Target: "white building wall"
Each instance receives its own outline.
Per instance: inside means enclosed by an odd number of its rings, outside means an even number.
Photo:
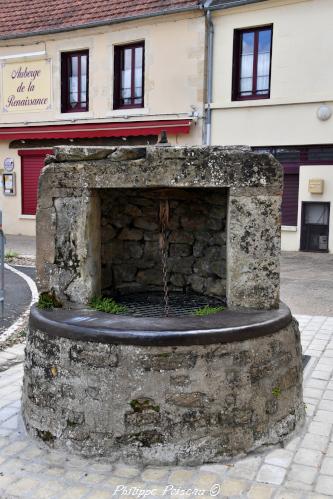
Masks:
[[[215,30],[214,52],[212,140],[214,144],[230,145],[235,144],[247,144],[253,146],[323,144],[333,142],[333,118],[325,122],[320,121],[316,114],[319,106],[324,103],[333,106],[333,92],[331,83],[333,79],[333,65],[328,62],[333,59],[333,45],[331,41],[333,26],[333,2],[326,0],[269,0],[238,8],[216,11],[213,18]],[[271,83],[271,94],[269,99],[232,101],[232,79],[234,30],[273,24]]]
[[[320,121],[317,116],[318,108],[324,104],[333,109],[333,66],[329,61],[333,60],[332,32],[333,28],[333,0],[268,0],[250,5],[215,11],[213,17],[215,32],[214,48],[212,122],[212,143],[225,145],[244,144],[252,146],[273,146],[333,144],[333,117],[326,121]],[[233,46],[235,29],[242,29],[273,24],[271,82],[271,94],[269,99],[232,101]],[[282,250],[298,251],[300,240],[300,224],[296,227],[282,228]],[[317,165],[301,171],[300,201],[308,199],[303,177],[309,170],[314,178],[324,174]],[[333,182],[333,166],[325,168],[326,189],[323,200],[332,195],[331,186]],[[333,247],[331,239],[329,248]],[[330,233],[333,235],[333,224]]]

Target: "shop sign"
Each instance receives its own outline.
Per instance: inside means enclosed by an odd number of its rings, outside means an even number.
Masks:
[[[51,64],[50,60],[37,60],[39,61],[17,62],[4,63],[2,66],[3,112],[30,112],[47,110],[51,108]]]

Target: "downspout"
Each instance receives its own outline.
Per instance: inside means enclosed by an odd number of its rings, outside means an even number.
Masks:
[[[204,5],[205,14],[206,18],[207,34],[207,67],[206,84],[205,127],[205,134],[204,141],[205,145],[211,145],[211,119],[212,115],[211,108],[212,99],[213,79],[213,57],[214,35],[214,27],[211,14],[210,5],[213,0],[208,0]]]

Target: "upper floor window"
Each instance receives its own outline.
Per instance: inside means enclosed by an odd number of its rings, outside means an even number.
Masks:
[[[116,46],[114,54],[114,109],[135,108],[139,108],[144,106],[144,41],[130,45]]]
[[[85,51],[71,52],[61,53],[61,75],[62,79],[61,84],[61,112],[81,112],[88,111],[88,100],[89,102],[88,89],[89,53],[86,49]]]
[[[263,27],[241,30],[235,30],[234,41],[233,80],[233,85],[232,100],[244,100],[251,99],[270,98],[270,92],[271,57],[272,49],[272,25]]]

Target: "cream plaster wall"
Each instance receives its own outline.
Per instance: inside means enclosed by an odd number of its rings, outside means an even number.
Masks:
[[[202,115],[203,105],[205,25],[201,14],[192,13],[185,16],[163,16],[146,20],[128,22],[94,29],[78,30],[41,37],[29,38],[12,41],[0,42],[0,58],[10,54],[46,50],[44,58],[51,59],[53,71],[53,104],[51,110],[27,113],[0,113],[0,120],[3,125],[18,123],[22,124],[70,121],[83,122],[87,120],[112,119],[118,120],[138,117],[148,119],[155,118],[166,119],[179,116],[186,117],[190,115],[193,105]],[[113,54],[115,45],[134,42],[145,40],[145,108],[122,111],[112,109],[113,97]],[[89,49],[89,111],[85,113],[60,113],[60,52]],[[25,59],[22,57],[14,61],[22,61],[23,66]]]
[[[21,159],[17,151],[13,149],[9,149],[9,142],[2,141],[0,144],[1,185],[0,186],[1,193],[0,194],[0,208],[3,213],[3,227],[5,234],[14,234],[35,235],[35,216],[21,215]],[[14,159],[14,170],[16,178],[16,196],[5,196],[3,193],[2,176],[4,159],[9,157]]]
[[[256,4],[214,12],[215,33],[213,89],[212,138],[213,144],[248,144],[252,146],[280,145],[323,144],[333,142],[333,118],[325,122],[319,121],[316,115],[317,108],[324,102],[333,107],[333,66],[330,62],[333,58],[332,32],[333,28],[333,2],[328,0],[270,0]],[[231,101],[232,77],[233,38],[234,29],[258,26],[273,24],[271,99],[236,102]]]
[[[281,234],[281,249],[284,251],[299,251],[299,240],[298,227],[292,227],[286,226],[288,227],[282,227]]]
[[[0,42],[0,58],[10,55],[23,54],[39,51],[45,51],[43,58],[52,60],[52,108],[48,111],[17,113],[3,113],[0,106],[0,126],[71,123],[125,121],[186,118],[195,110],[199,115],[198,121],[192,123],[190,135],[169,136],[170,142],[180,144],[200,144],[202,140],[202,122],[204,90],[205,26],[203,14],[192,12],[188,14],[164,16],[101,27],[37,37]],[[123,111],[113,109],[113,54],[115,45],[134,42],[141,40],[145,41],[145,108]],[[89,49],[89,111],[85,113],[61,113],[60,100],[60,65],[61,51]],[[6,157],[14,157],[17,187],[16,196],[12,197],[4,196],[2,186],[0,194],[0,207],[3,211],[4,227],[5,233],[31,235],[35,233],[35,224],[34,217],[21,217],[21,162],[16,150],[8,149],[10,143],[2,141],[0,145],[0,170]],[[40,60],[41,56],[36,57],[21,57],[9,60],[21,63],[24,68],[24,61]]]

